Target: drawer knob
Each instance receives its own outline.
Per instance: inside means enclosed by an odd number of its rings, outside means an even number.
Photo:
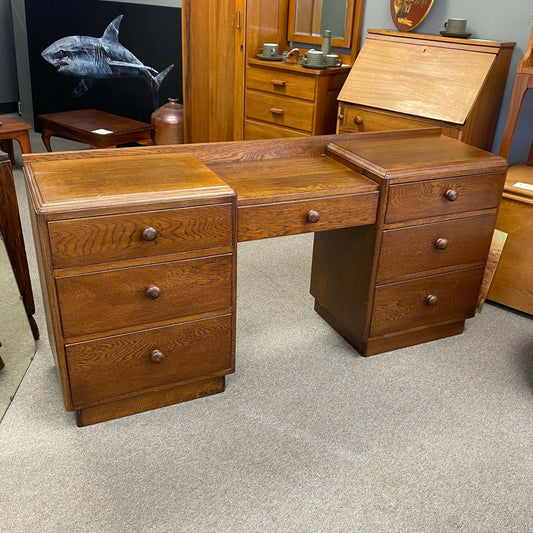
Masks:
[[[451,202],[455,201],[458,197],[458,193],[456,190],[450,189],[446,191],[445,196],[447,200]]]
[[[150,226],[146,226],[142,231],[142,239],[145,241],[153,241],[156,239],[157,235],[157,230]]]
[[[338,116],[338,120],[341,121],[344,119],[344,115],[343,114],[339,114]]]
[[[360,116],[356,116],[354,119],[354,123],[357,125],[361,125],[363,122],[363,118]]]
[[[448,240],[444,238],[439,238],[435,241],[435,245],[437,249],[443,250],[447,248],[448,246]]]
[[[436,295],[428,295],[425,299],[425,303],[429,306],[435,306],[437,303],[438,299]]]
[[[154,285],[150,285],[146,290],[146,294],[149,298],[153,299],[157,299],[160,295],[161,294],[161,290],[158,286]]]
[[[309,222],[314,223],[318,222],[320,219],[320,215],[317,211],[313,210],[309,210],[307,214],[307,219]]]
[[[270,112],[273,114],[278,115],[284,115],[284,110],[280,108],[270,108]]]
[[[159,350],[153,350],[150,356],[150,360],[154,363],[161,363],[164,359],[164,354]]]
[[[286,83],[284,80],[273,79],[272,78],[271,83],[276,86],[283,87],[287,84]]]

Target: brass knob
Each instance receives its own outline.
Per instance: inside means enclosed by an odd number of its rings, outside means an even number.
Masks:
[[[450,189],[446,191],[445,196],[447,200],[451,202],[455,201],[458,197],[458,193],[456,190]]]
[[[157,230],[151,226],[147,226],[142,230],[142,234],[141,235],[143,240],[148,241],[153,241],[156,239],[157,235]]]
[[[313,210],[309,210],[307,214],[307,220],[310,222],[315,223],[319,221],[320,219],[320,215],[317,211]]]
[[[153,299],[157,299],[160,295],[161,294],[161,290],[158,286],[154,285],[150,285],[146,290],[146,294],[149,298]]]
[[[437,303],[438,299],[436,295],[428,295],[425,299],[425,303],[429,306],[435,306]]]
[[[444,238],[439,238],[435,241],[435,245],[437,249],[443,250],[447,248],[448,246],[448,240]]]
[[[338,120],[342,121],[344,119],[344,115],[343,114],[339,114],[338,116]]]
[[[150,356],[150,360],[154,363],[161,363],[164,359],[164,354],[159,350],[153,350]]]
[[[354,123],[357,125],[361,125],[363,122],[363,118],[360,116],[356,116],[354,119]]]

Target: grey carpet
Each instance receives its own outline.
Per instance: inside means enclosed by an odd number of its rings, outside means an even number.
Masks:
[[[514,532],[532,532],[533,426],[533,331],[531,317],[486,303],[481,314],[469,321],[462,335],[363,359],[316,314],[308,290],[312,236],[300,236],[239,244],[237,372],[228,377],[225,393],[83,428],[76,428],[73,414],[65,412],[43,321],[42,306],[39,296],[37,319],[42,332],[36,355],[0,427],[0,530],[11,532],[370,532]]]

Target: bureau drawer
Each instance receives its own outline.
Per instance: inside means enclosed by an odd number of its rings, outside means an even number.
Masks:
[[[375,291],[373,313],[370,330],[370,336],[377,336],[398,331],[449,321],[459,321],[474,315],[484,268],[478,267],[445,274],[421,278],[404,282],[378,286]]]
[[[490,246],[495,220],[495,215],[484,215],[410,227],[388,230],[384,231],[380,255],[377,279],[381,281],[399,276],[462,264],[484,263]]]
[[[291,97],[313,101],[315,97],[315,81],[314,77],[307,76],[300,74],[293,74],[289,72],[277,71],[270,69],[265,69],[254,67],[248,67],[246,74],[246,83],[247,89],[253,89]]]
[[[158,328],[66,345],[66,351],[73,404],[75,408],[81,408],[90,404],[103,403],[118,396],[143,391],[155,387],[160,388],[180,381],[206,377],[214,373],[228,373],[232,371],[232,356],[231,315],[227,315],[208,319],[189,322],[182,324]]]
[[[232,254],[207,258],[161,263],[153,265],[119,269],[59,278],[56,283],[64,337],[69,338],[133,327],[137,327],[199,314],[231,309],[232,273]]]
[[[55,268],[62,268],[165,254],[224,246],[232,246],[232,204],[218,205],[176,209],[82,218],[49,222],[50,247]]]
[[[314,107],[312,103],[299,100],[252,91],[246,91],[246,118],[260,120],[278,125],[297,129],[308,132],[312,132]]]
[[[243,241],[334,229],[350,226],[373,224],[376,219],[378,191],[371,191],[363,194],[275,203],[238,207],[238,240]]]
[[[490,174],[439,179],[390,186],[385,221],[389,223],[434,216],[458,213],[483,209],[496,208],[499,203],[505,179],[505,173]]]
[[[340,110],[339,123],[340,133],[353,132],[378,131],[383,131],[401,129],[410,129],[428,127],[428,122],[409,118],[392,114],[384,113],[345,105],[341,105]]]

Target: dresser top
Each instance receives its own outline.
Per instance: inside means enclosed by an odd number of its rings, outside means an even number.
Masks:
[[[191,154],[185,153],[174,153],[152,154],[140,151],[135,155],[123,157],[118,150],[115,157],[84,157],[82,152],[76,159],[64,158],[62,153],[48,154],[47,159],[40,156],[33,159],[29,157],[25,159],[25,172],[38,211],[46,213],[98,209],[119,209],[125,205],[152,208],[167,204],[175,206],[196,199],[203,203],[212,203],[219,200],[221,196],[234,196],[232,189],[213,172]]]

